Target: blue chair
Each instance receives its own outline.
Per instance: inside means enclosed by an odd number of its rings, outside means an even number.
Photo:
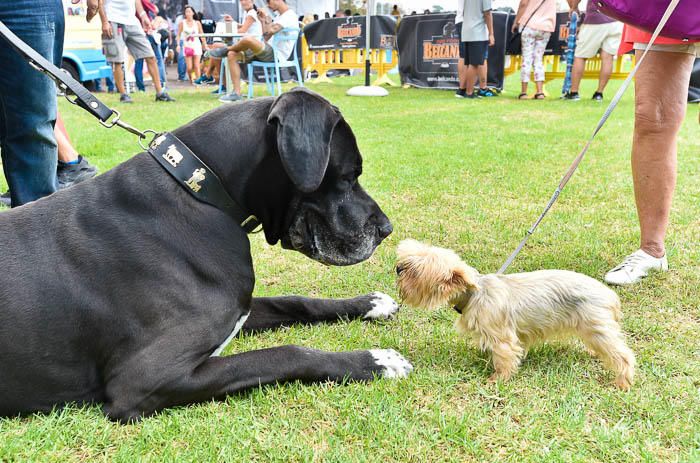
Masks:
[[[275,95],[275,82],[277,87],[277,94],[281,96],[282,90],[280,72],[280,68],[287,67],[294,67],[299,80],[299,85],[303,87],[304,85],[299,63],[297,47],[297,43],[301,30],[298,28],[284,28],[273,35],[269,43],[273,50],[274,60],[271,62],[266,62],[254,60],[248,63],[247,69],[249,78],[248,93],[248,99],[253,98],[254,67],[259,67],[263,68],[267,90],[270,95]],[[294,44],[293,51],[291,57],[283,56],[279,49],[280,44],[288,40]]]

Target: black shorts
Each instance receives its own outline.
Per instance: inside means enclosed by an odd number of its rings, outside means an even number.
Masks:
[[[461,55],[461,45],[460,48],[460,57],[464,59],[465,65],[479,66],[484,64],[484,60],[486,59],[488,51],[488,41],[479,41],[475,42],[461,42],[464,46],[464,56]]]

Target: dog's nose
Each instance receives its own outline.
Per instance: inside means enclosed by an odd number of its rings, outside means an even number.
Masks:
[[[457,313],[462,314],[462,308],[457,305],[456,304],[453,308]]]
[[[378,232],[379,235],[382,240],[389,236],[393,231],[393,227],[391,223],[388,220],[382,223],[381,223],[377,226]]]
[[[401,273],[404,269],[405,268],[399,265],[397,265],[395,271],[396,269],[396,274],[398,275],[402,274]]]

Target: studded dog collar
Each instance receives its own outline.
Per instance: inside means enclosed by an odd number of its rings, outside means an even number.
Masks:
[[[260,224],[259,220],[253,215],[247,214],[230,196],[224,188],[218,176],[203,162],[181,141],[171,133],[167,132],[157,135],[149,146],[148,151],[151,155],[181,186],[197,200],[211,205],[229,214],[248,234],[254,231]]]

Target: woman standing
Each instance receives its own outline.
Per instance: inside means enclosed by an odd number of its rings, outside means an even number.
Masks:
[[[184,20],[179,24],[177,43],[183,43],[183,51],[178,44],[178,53],[182,52],[185,57],[188,79],[192,82],[200,77],[200,62],[203,51],[207,49],[207,45],[204,37],[195,38],[195,34],[203,34],[201,22],[195,19],[196,12],[192,6],[186,5],[184,11]],[[192,77],[194,71],[195,78]]]
[[[544,99],[543,87],[545,75],[543,61],[543,56],[551,34],[555,30],[557,6],[557,0],[521,0],[512,29],[514,33],[518,28],[521,32],[522,53],[521,60],[521,92],[518,99],[526,99],[531,71],[533,67],[536,85],[536,92],[533,99]]]

